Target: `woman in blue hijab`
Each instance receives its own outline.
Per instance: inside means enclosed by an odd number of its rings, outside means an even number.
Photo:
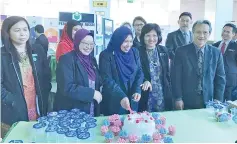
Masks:
[[[108,45],[107,49],[101,52],[99,62],[99,67],[103,81],[103,90],[102,88],[103,101],[101,105],[104,115],[119,114],[126,114],[130,108],[135,111],[137,111],[139,101],[141,97],[141,88],[140,86],[143,82],[144,76],[141,67],[139,54],[138,49],[132,48],[133,42],[133,38],[131,30],[125,26],[122,26],[117,29],[114,32]]]

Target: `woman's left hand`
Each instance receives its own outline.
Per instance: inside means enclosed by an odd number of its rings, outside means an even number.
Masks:
[[[132,96],[134,101],[138,102],[140,100],[141,96],[139,93],[134,93]]]

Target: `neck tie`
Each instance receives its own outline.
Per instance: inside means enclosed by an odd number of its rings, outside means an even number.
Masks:
[[[200,49],[198,52],[198,68],[199,72],[198,77],[198,92],[200,95],[203,89],[203,84],[202,86],[203,78],[203,68],[204,62],[203,53]]]
[[[184,32],[184,35],[183,33],[185,40],[186,44],[189,44],[189,38],[188,33]]]
[[[224,41],[221,47],[221,51],[223,55],[225,53],[225,49],[226,45]]]

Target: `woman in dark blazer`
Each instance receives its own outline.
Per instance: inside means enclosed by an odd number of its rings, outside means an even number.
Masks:
[[[38,45],[31,46],[29,42],[30,28],[28,22],[22,17],[15,16],[11,16],[4,20],[1,31],[1,38],[3,46],[1,49],[1,115],[1,126],[2,134],[6,132],[9,127],[14,123],[20,121],[27,121],[31,120],[35,121],[39,116],[45,115],[47,111],[46,107],[47,103],[45,99],[48,97],[43,94],[48,93],[51,89],[50,76],[50,71],[49,66],[47,63],[47,59],[45,55],[42,47]]]
[[[160,27],[156,24],[146,24],[142,29],[141,35],[140,38],[142,46],[139,48],[141,63],[144,75],[144,82],[142,85],[142,96],[139,105],[139,111],[143,111],[145,110],[151,112],[158,112],[172,109],[172,100],[171,95],[170,78],[169,69],[168,52],[166,48],[166,47],[159,45],[159,44],[162,40]]]
[[[56,77],[57,81],[57,91],[54,104],[54,108],[56,111],[61,110],[69,110],[75,108],[77,108],[87,113],[98,117],[100,113],[99,104],[102,100],[102,96],[99,91],[100,87],[100,78],[98,68],[96,61],[94,57],[90,55],[94,48],[94,41],[92,33],[85,29],[81,29],[76,32],[74,40],[74,50],[60,57],[57,67]]]
[[[133,39],[131,30],[125,26],[121,26],[121,27],[115,30],[109,43],[107,49],[100,54],[99,64],[102,80],[103,78],[103,87],[102,91],[103,97],[103,101],[101,105],[103,106],[103,111],[104,115],[119,114],[126,114],[130,108],[133,110],[137,111],[138,105],[141,95],[141,90],[140,86],[143,81],[143,75],[140,62],[139,54],[138,50],[132,47],[133,43]]]

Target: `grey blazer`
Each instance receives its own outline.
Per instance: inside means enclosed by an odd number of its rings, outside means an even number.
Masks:
[[[171,60],[172,59],[173,61],[175,54],[175,52],[177,48],[183,46],[187,44],[185,41],[185,39],[180,29],[177,30],[168,34],[167,37],[165,45],[167,48],[169,52],[169,56]],[[190,40],[189,44],[190,43],[193,41],[193,35],[191,31],[189,31]]]

